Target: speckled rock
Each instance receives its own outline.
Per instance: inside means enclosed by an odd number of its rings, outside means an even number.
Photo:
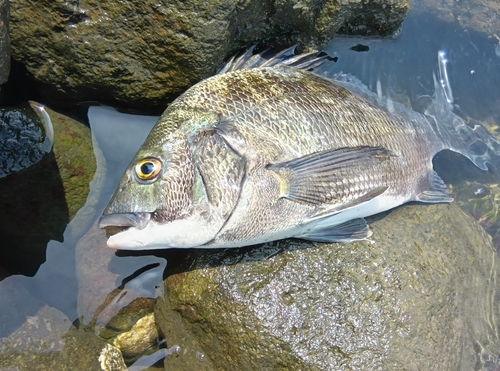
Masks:
[[[10,45],[9,28],[10,6],[10,0],[0,0],[0,84],[2,84],[8,80],[10,69],[10,60],[11,56]]]
[[[35,2],[20,0],[11,3],[11,34],[12,52],[15,59],[23,63],[36,80],[43,84],[46,99],[98,100],[143,109],[150,107],[165,107],[165,103],[196,82],[213,74],[225,58],[258,42],[264,45],[287,46],[298,43],[307,48],[323,48],[338,30],[367,34],[390,34],[399,27],[409,8],[409,0],[372,0],[366,1],[350,0],[340,2],[336,0],[272,0],[176,1],[160,2],[151,0],[136,2],[83,0],[78,2],[45,0]]]
[[[43,156],[51,150],[52,146],[52,139],[47,136],[46,129],[42,121],[27,102],[14,107],[0,108],[0,179],[11,173],[20,171],[29,167],[40,161]]]
[[[405,206],[371,220],[375,243],[323,244],[289,240],[237,250],[223,250],[171,251],[168,260],[168,276],[164,282],[165,300],[158,299],[155,314],[160,328],[170,346],[176,344],[182,348],[178,354],[166,358],[165,365],[166,370],[207,369],[268,370],[469,370],[488,369],[483,360],[495,360],[500,350],[499,328],[500,320],[499,306],[495,304],[500,296],[500,289],[496,283],[500,272],[500,262],[489,237],[475,222],[455,205],[415,205]]]
[[[25,323],[8,337],[0,339],[0,369],[4,370],[13,369],[21,371],[69,370],[108,371],[126,371],[127,369],[119,350],[98,337],[91,332],[76,329],[71,325],[71,321],[62,313],[54,308],[44,306],[33,316],[28,317]]]

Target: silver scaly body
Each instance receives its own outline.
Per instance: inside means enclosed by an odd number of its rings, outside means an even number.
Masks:
[[[447,149],[462,153],[485,171],[487,162],[496,165],[499,144],[481,127],[470,128],[452,112],[451,91],[442,71],[440,82],[436,82],[436,97],[424,115],[393,102],[389,104],[351,77],[343,75],[328,79],[307,71],[321,63],[322,59],[310,55],[294,56],[287,50],[269,60],[250,53],[229,62],[219,74],[199,83],[178,98],[164,113],[127,170],[100,223],[101,228],[128,228],[110,237],[108,246],[124,249],[144,249],[178,247],[240,247],[290,237],[321,241],[349,241],[369,238],[371,233],[363,218],[395,207],[409,201],[451,202],[447,188],[432,168],[432,159],[437,152]],[[445,68],[444,55],[440,54],[440,64]]]

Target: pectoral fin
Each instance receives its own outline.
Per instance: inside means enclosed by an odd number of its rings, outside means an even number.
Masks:
[[[373,168],[393,155],[391,151],[380,147],[354,147],[318,152],[284,163],[269,166],[268,168],[276,173],[280,179],[280,185],[281,197],[298,202],[320,205],[342,198],[347,188],[355,186],[358,178],[374,172]],[[386,190],[377,188],[378,189],[367,190],[367,194],[372,198]],[[376,195],[369,195],[374,191]]]

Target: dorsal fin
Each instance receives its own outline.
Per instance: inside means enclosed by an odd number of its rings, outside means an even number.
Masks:
[[[389,105],[390,107],[389,111],[406,112],[407,108],[397,102],[393,102],[374,93],[362,82],[354,76],[348,73],[339,72],[332,72],[330,68],[324,68],[327,62],[336,60],[323,52],[313,52],[295,55],[297,44],[279,52],[274,53],[268,49],[254,55],[255,45],[240,55],[236,55],[232,57],[223,65],[218,69],[217,74],[222,74],[237,71],[264,67],[289,66],[302,70],[309,71],[322,78],[330,81],[347,89],[353,93],[376,104],[380,108],[386,110]]]
[[[295,52],[297,45],[293,46],[268,57],[264,56],[270,51],[268,50],[255,54],[254,53],[255,45],[239,56],[234,56],[222,66],[217,72],[219,74],[235,71],[263,67],[271,67],[281,64],[294,67],[299,69],[308,70],[317,68],[330,58],[329,56],[315,51],[313,52],[296,55]]]

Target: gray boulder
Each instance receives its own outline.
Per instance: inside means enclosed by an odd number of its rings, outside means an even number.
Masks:
[[[11,26],[12,52],[15,59],[23,63],[36,80],[42,84],[46,99],[96,100],[138,108],[165,106],[166,102],[200,80],[214,74],[225,58],[258,42],[265,46],[273,45],[277,47],[299,43],[306,49],[323,48],[338,30],[367,34],[391,34],[400,26],[409,8],[409,0],[336,1],[258,0],[228,0],[220,2],[204,1],[189,2],[177,0],[167,2],[147,1],[136,2],[83,0],[78,2],[43,0],[34,5],[28,0],[19,0],[11,3]]]
[[[165,368],[169,370],[203,369],[274,370],[486,370],[496,364],[500,348],[499,330],[500,312],[497,302],[500,292],[497,283],[500,271],[499,259],[491,244],[491,238],[468,216],[453,205],[408,205],[369,220],[374,231],[374,243],[325,244],[288,240],[244,249],[172,251],[168,259],[168,276],[164,282],[165,299],[157,301],[156,314],[158,324],[169,346],[180,345],[180,352],[166,358]]]

